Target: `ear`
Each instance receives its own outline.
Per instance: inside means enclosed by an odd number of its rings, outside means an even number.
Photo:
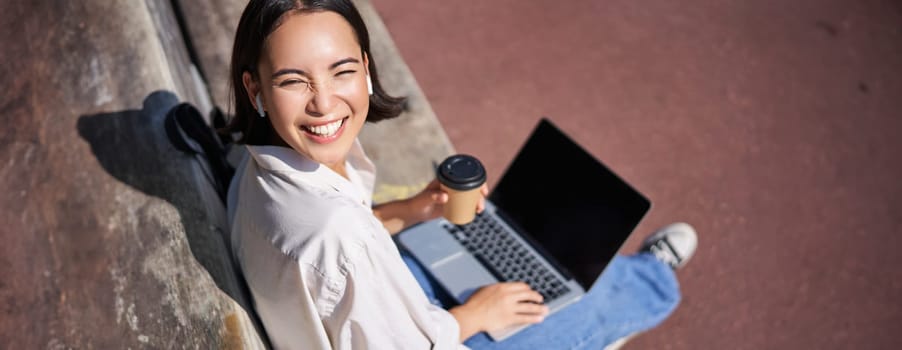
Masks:
[[[372,79],[371,74],[370,76],[369,65],[368,56],[364,51],[363,56],[363,63],[365,67],[366,79],[366,85],[368,94],[371,96],[374,94]]]
[[[254,80],[254,78],[250,72],[246,71],[242,74],[242,82],[246,92],[248,98],[255,110],[259,107],[256,104],[256,96],[260,91],[260,86],[258,82]]]

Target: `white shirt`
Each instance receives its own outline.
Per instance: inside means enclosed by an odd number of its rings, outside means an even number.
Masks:
[[[247,146],[248,154],[239,166],[230,186],[228,198],[229,219],[232,227],[232,248],[250,288],[255,308],[274,347],[282,349],[466,349],[459,341],[459,325],[446,310],[431,304],[403,261],[389,234],[372,212],[371,201],[376,170],[356,140],[345,164],[350,181],[327,167],[308,159],[292,149],[278,146]]]

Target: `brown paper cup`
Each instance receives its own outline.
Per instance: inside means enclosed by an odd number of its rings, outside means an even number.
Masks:
[[[452,189],[441,184],[441,189],[448,193],[448,201],[444,204],[443,215],[445,219],[457,225],[463,225],[472,221],[475,217],[477,206],[481,198],[480,187],[465,191],[460,191]]]

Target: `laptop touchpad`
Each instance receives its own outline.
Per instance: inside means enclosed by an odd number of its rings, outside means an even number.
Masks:
[[[431,270],[434,276],[456,300],[461,303],[465,301],[480,287],[498,282],[473,256],[466,252],[462,252],[443,261],[441,261],[431,266]]]
[[[436,226],[425,226],[431,229],[417,230],[405,234],[401,238],[403,244],[407,246],[422,264],[426,266],[430,266],[447,259],[452,256],[464,252],[465,248],[461,245],[444,230]]]

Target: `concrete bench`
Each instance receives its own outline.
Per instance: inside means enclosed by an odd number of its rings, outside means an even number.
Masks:
[[[8,126],[0,138],[0,223],[0,276],[0,348],[242,348],[266,348],[266,338],[255,325],[247,293],[229,255],[224,208],[211,197],[202,164],[172,148],[162,126],[166,111],[185,100],[207,113],[215,105],[226,107],[227,68],[234,28],[245,1],[179,1],[147,0],[140,5],[90,0],[84,2],[4,4],[0,16],[10,29],[0,36],[6,62],[0,70],[9,90],[0,99]],[[454,152],[369,1],[356,1],[371,30],[374,53],[389,91],[411,97],[408,113],[398,119],[366,127],[361,139],[380,168],[377,202],[403,197],[418,190],[432,178],[432,163]]]

